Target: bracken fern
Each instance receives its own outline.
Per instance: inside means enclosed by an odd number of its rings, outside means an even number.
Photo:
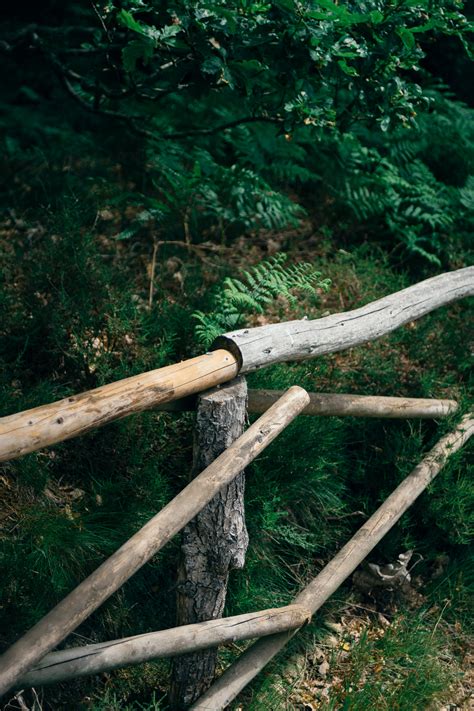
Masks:
[[[316,295],[318,289],[328,290],[330,283],[328,279],[321,279],[321,273],[315,270],[312,264],[306,262],[285,266],[286,255],[281,253],[243,272],[241,279],[229,278],[224,279],[223,286],[215,291],[213,301],[213,310],[208,313],[197,311],[192,315],[197,322],[195,333],[197,340],[208,348],[216,338],[224,332],[244,325],[249,316],[264,313],[272,302],[282,297],[291,307],[295,307],[298,302],[296,294]]]

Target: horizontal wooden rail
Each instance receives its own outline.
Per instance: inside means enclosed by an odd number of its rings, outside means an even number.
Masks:
[[[380,396],[370,396],[346,394],[308,393],[310,398],[310,404],[302,411],[301,415],[322,416],[344,416],[395,419],[408,418],[418,418],[422,419],[443,418],[457,411],[459,405],[455,400],[420,398],[411,398]],[[258,414],[265,412],[285,392],[280,390],[256,389],[249,389],[248,394],[248,412]],[[160,405],[156,409],[160,411],[174,412],[195,410],[196,398],[192,396]]]
[[[82,434],[95,427],[156,406],[161,403],[205,390],[232,379],[237,375],[238,369],[236,360],[227,350],[217,350],[193,359],[118,381],[81,394],[69,397],[57,402],[8,416],[0,419],[0,461],[16,458],[22,455]]]
[[[276,362],[301,360],[346,349],[379,337],[437,308],[474,293],[474,266],[434,277],[355,310],[315,320],[294,321],[238,331],[224,336],[216,341],[214,352],[117,382],[37,408],[0,418],[0,461],[5,461],[82,434],[93,428],[126,416],[209,388],[234,378],[240,370],[244,373]]]
[[[17,688],[27,688],[55,683],[82,676],[95,674],[164,657],[171,657],[212,647],[227,643],[262,637],[288,630],[299,628],[309,621],[311,613],[301,606],[292,605],[280,608],[275,608],[173,628],[112,641],[71,648],[51,653],[45,656],[38,665],[17,682]]]
[[[64,639],[184,527],[215,495],[222,487],[230,483],[237,474],[245,469],[308,404],[309,398],[305,390],[296,386],[289,389],[282,398],[263,415],[223,453],[181,491],[178,495],[27,633],[0,657],[0,696],[7,691],[46,654]]]
[[[373,549],[433,480],[443,467],[450,456],[461,448],[474,433],[474,414],[467,414],[453,432],[443,437],[386,500],[330,562],[295,599],[293,603],[310,609],[312,614],[318,610]],[[283,647],[296,632],[288,631],[262,639],[252,645],[213,685],[192,707],[192,711],[222,711]]]
[[[214,347],[227,349],[234,354],[240,365],[240,372],[245,373],[277,362],[304,360],[325,354],[340,351],[378,338],[438,308],[461,298],[474,295],[474,266],[442,274],[370,303],[352,311],[332,315],[316,320],[300,320],[235,331],[218,338]]]

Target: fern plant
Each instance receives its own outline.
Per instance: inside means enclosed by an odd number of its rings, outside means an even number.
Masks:
[[[314,296],[318,289],[329,290],[330,279],[321,279],[321,273],[315,270],[312,264],[306,262],[286,266],[287,255],[280,253],[243,272],[241,279],[227,277],[223,282],[223,286],[215,291],[212,301],[212,310],[207,313],[196,311],[192,317],[197,321],[195,335],[198,342],[208,348],[216,338],[224,332],[243,326],[251,315],[264,313],[269,306],[279,298],[283,298],[293,309],[298,303],[297,295],[303,293]]]

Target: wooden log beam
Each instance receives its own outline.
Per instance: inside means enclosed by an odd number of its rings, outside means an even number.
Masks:
[[[0,657],[0,696],[5,693],[46,654],[64,639],[167,543],[226,485],[272,442],[275,438],[299,413],[307,404],[309,399],[305,390],[296,386],[289,389],[282,398],[263,415],[240,437],[166,506],[28,632]]]
[[[196,393],[232,379],[237,375],[238,367],[235,358],[226,350],[217,350],[189,360],[118,381],[81,394],[69,397],[60,401],[5,417],[0,419],[0,461],[17,458],[22,455],[82,434],[93,428],[138,412],[152,408],[161,403]]]
[[[474,295],[474,267],[468,267],[436,276],[349,312],[335,314],[316,320],[299,320],[259,327],[238,330],[219,337],[213,347],[226,349],[233,353],[239,363],[241,374],[278,362],[303,360],[353,347],[387,334],[399,327],[443,306],[461,298]]]
[[[183,531],[177,583],[177,625],[188,625],[222,617],[226,598],[230,570],[243,568],[248,544],[248,535],[245,522],[244,503],[245,477],[242,471],[225,487],[187,524]],[[197,396],[196,420],[194,430],[193,468],[192,478],[204,469],[233,443],[244,431],[247,420],[247,385],[244,377],[239,378]],[[178,656],[174,661],[171,674],[170,705],[173,709],[187,708],[208,689],[215,677],[218,650],[211,648]]]
[[[216,647],[222,644],[260,637],[292,629],[300,628],[309,620],[311,613],[301,606],[292,605],[280,608],[276,608],[198,623],[106,642],[72,648],[50,653],[43,658],[40,663],[17,682],[16,688],[21,689],[51,684],[83,676],[96,674],[165,657],[171,657]]]
[[[455,400],[423,398],[411,398],[384,396],[371,396],[348,394],[308,393],[310,398],[310,404],[302,411],[301,415],[318,416],[342,416],[396,419],[416,418],[423,419],[434,419],[446,417],[457,411],[459,405]],[[256,414],[263,414],[285,391],[264,389],[248,389],[248,412]],[[157,406],[156,410],[170,412],[194,411],[196,407],[196,396],[185,398]]]
[[[471,412],[465,416],[453,432],[443,437],[339,552],[295,599],[294,604],[301,605],[315,613],[357,567],[433,480],[445,464],[448,458],[462,447],[474,433],[474,417]],[[283,647],[296,632],[290,631],[270,636],[255,643],[230,667],[192,707],[192,711],[222,711]]]
[[[445,417],[455,412],[458,407],[457,401],[433,399],[354,395],[346,394],[309,393],[310,403],[301,414],[317,416],[343,416],[384,418],[388,419],[411,418],[431,419]],[[256,413],[262,413],[276,401],[281,395],[283,391],[259,389],[260,390],[248,390],[249,412]]]
[[[205,390],[232,379],[240,372],[244,373],[276,362],[296,361],[346,349],[379,337],[439,307],[466,296],[474,295],[474,266],[434,277],[355,310],[312,321],[301,320],[233,332],[220,337],[214,345],[214,352],[117,382],[37,408],[0,418],[0,461],[11,459],[84,433],[95,427],[146,409]]]

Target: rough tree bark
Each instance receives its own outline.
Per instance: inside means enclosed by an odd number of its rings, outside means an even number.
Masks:
[[[178,571],[177,602],[177,625],[197,623],[221,617],[223,613],[230,569],[243,568],[248,541],[244,511],[244,473],[242,472],[226,487],[185,527],[183,534],[182,553]],[[193,477],[205,468],[243,433],[246,420],[247,404],[247,388],[245,379],[238,378],[230,383],[202,394],[198,398],[195,429]],[[208,689],[214,678],[217,656],[217,649],[208,649],[181,656],[175,659],[172,672],[171,700],[172,708],[179,709],[187,707]]]

